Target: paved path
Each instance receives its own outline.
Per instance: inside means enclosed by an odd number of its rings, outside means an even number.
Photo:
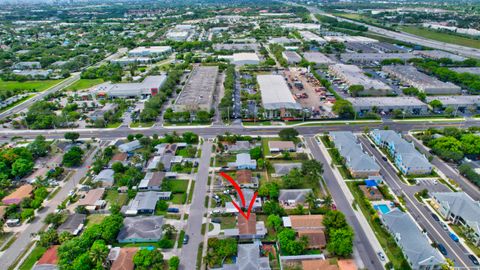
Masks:
[[[201,228],[203,220],[203,216],[205,211],[205,197],[207,193],[207,186],[209,174],[210,160],[212,147],[212,143],[206,140],[203,144],[201,149],[202,153],[200,158],[199,165],[192,202],[190,209],[187,227],[185,228],[186,234],[190,236],[189,243],[182,247],[180,266],[179,270],[191,270],[196,269],[196,263],[199,244],[204,241],[201,232]]]
[[[54,198],[44,204],[45,207],[40,211],[37,211],[35,219],[30,223],[26,227],[23,231],[19,233],[17,239],[0,257],[1,266],[8,266],[14,263],[18,256],[23,253],[32,240],[31,233],[38,233],[45,225],[43,222],[44,218],[50,213],[54,212],[58,205],[62,203],[67,197],[70,190],[72,190],[87,173],[89,166],[92,162],[96,152],[102,147],[103,143],[101,146],[96,148],[86,160],[81,167],[77,168],[75,172],[65,184],[61,188]]]
[[[377,252],[381,250],[381,247],[372,232],[369,232],[368,229],[371,231],[371,227],[364,228],[365,224],[361,224],[358,217],[352,208],[351,197],[349,201],[347,195],[349,190],[344,190],[346,187],[342,188],[341,183],[344,184],[343,179],[338,179],[342,177],[335,174],[330,165],[331,163],[329,158],[326,158],[327,154],[323,153],[319,145],[314,137],[306,137],[305,140],[308,147],[316,160],[324,164],[324,170],[323,177],[335,202],[336,208],[344,213],[348,222],[353,228],[355,232],[354,245],[358,253],[358,257],[363,261],[365,268],[370,269],[384,269],[382,264],[378,258]]]

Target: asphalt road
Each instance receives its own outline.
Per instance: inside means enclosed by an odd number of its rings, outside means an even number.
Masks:
[[[207,186],[209,174],[210,160],[212,147],[212,143],[208,141],[205,141],[201,149],[202,153],[200,158],[199,165],[192,201],[190,208],[188,222],[185,231],[190,238],[188,244],[182,246],[180,261],[180,270],[191,270],[196,269],[196,263],[199,245],[203,240],[203,236],[201,233],[201,228],[203,220],[203,216],[205,211],[205,197],[207,194]]]
[[[466,193],[472,198],[477,201],[480,201],[480,191],[478,187],[474,185],[467,179],[462,176],[454,169],[444,161],[434,155],[430,154],[428,149],[421,143],[415,139],[410,135],[406,135],[407,139],[413,142],[416,147],[424,154],[428,157],[428,156],[432,156],[432,160],[430,162],[439,170],[449,178],[454,180],[457,184],[458,183],[462,190]]]
[[[407,210],[421,227],[426,230],[431,240],[437,243],[442,243],[446,248],[448,252],[447,257],[452,259],[454,262],[456,267],[464,267],[464,269],[476,269],[467,256],[467,252],[461,244],[455,242],[449,237],[448,232],[443,229],[440,223],[434,220],[429,209],[425,206],[419,203],[413,195],[420,189],[415,186],[408,186],[399,178],[391,164],[383,159],[383,154],[376,148],[372,147],[370,142],[362,136],[359,136],[360,140],[365,151],[376,159],[376,163],[380,165],[380,172],[386,182],[395,193],[397,196],[404,195]]]
[[[377,128],[381,129],[387,125],[390,129],[402,132],[406,132],[412,130],[422,130],[431,127],[435,127],[439,128],[447,126],[452,126],[460,128],[466,128],[472,126],[478,126],[480,121],[476,120],[475,121],[444,123],[427,122],[409,123],[392,122],[387,124],[377,124],[373,123],[365,124],[331,124],[320,126],[300,126],[296,127],[286,126],[259,127],[249,128],[240,125],[224,126],[201,127],[197,126],[173,127],[166,128],[158,126],[150,128],[137,130],[126,127],[122,127],[115,129],[73,129],[51,130],[4,130],[0,131],[0,141],[8,141],[11,137],[20,136],[26,138],[34,138],[38,135],[42,135],[50,139],[63,138],[65,132],[71,131],[80,133],[80,138],[114,139],[126,136],[131,133],[140,133],[150,136],[154,134],[162,135],[168,133],[176,132],[180,134],[187,131],[191,131],[201,136],[215,136],[228,132],[236,134],[257,136],[258,135],[277,135],[280,130],[287,128],[295,128],[300,134],[305,136],[318,134],[319,133],[333,131],[346,131],[359,132],[363,131],[365,127],[372,129]]]
[[[59,204],[61,204],[68,196],[69,191],[73,189],[86,174],[88,171],[96,152],[97,151],[102,148],[102,145],[96,148],[93,152],[87,159],[82,166],[76,169],[74,174],[61,188],[54,198],[49,201],[42,210],[37,212],[34,220],[26,226],[24,230],[20,232],[16,240],[0,257],[1,266],[9,266],[14,263],[18,256],[27,249],[28,245],[33,239],[31,235],[33,233],[38,233],[45,225],[43,221],[48,214],[54,212]],[[0,267],[0,268],[5,269],[8,267]]]
[[[323,177],[330,191],[331,195],[335,202],[337,209],[344,213],[348,222],[353,228],[355,232],[354,243],[355,247],[356,247],[360,257],[364,263],[366,269],[384,269],[376,254],[377,253],[373,248],[369,241],[354,213],[351,205],[348,201],[339,184],[335,181],[335,177],[331,168],[322,153],[314,137],[306,137],[305,140],[307,145],[315,159],[323,164],[324,172]]]

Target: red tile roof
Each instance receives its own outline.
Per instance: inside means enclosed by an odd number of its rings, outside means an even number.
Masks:
[[[138,249],[139,248],[133,247],[130,247],[126,248],[121,248],[119,254],[117,258],[112,264],[110,270],[133,270],[134,268],[133,258]]]
[[[248,220],[242,215],[238,215],[238,224],[239,234],[242,235],[252,235],[256,234],[256,215],[255,213],[251,213],[249,218]]]
[[[308,239],[308,248],[317,249],[324,248],[326,245],[326,239],[324,231],[320,229],[315,229],[317,230],[311,230],[299,231],[298,233],[299,237],[306,236]]]
[[[59,245],[55,245],[51,247],[42,255],[42,257],[38,260],[37,265],[41,265],[46,264],[56,265],[58,261],[58,254],[57,252]]]

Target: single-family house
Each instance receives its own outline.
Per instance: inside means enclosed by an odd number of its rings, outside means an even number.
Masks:
[[[296,231],[302,231],[316,229],[321,229],[325,228],[323,224],[323,215],[289,215],[291,216],[282,217],[284,227],[289,227],[295,230]]]
[[[255,192],[253,189],[243,188],[241,190],[244,196],[245,201],[246,205],[249,205],[252,200],[254,196]],[[252,211],[256,211],[261,209],[262,207],[262,199],[257,196],[255,199],[254,203],[253,201]],[[241,199],[239,195],[240,194],[237,194],[235,202],[238,204],[236,205],[242,206]]]
[[[119,151],[125,153],[132,152],[138,149],[142,148],[142,146],[138,140],[135,140],[133,141],[119,145],[118,147]]]
[[[162,156],[154,156],[149,162],[147,166],[147,170],[148,172],[152,172],[158,170],[160,164],[162,160]]]
[[[470,231],[468,238],[479,247],[480,245],[480,202],[475,201],[464,192],[436,192],[431,194],[432,199],[435,201],[436,205],[435,204],[436,209],[445,219],[449,220],[454,224],[461,225]]]
[[[312,189],[281,189],[279,192],[279,197],[278,199],[282,207],[294,208],[298,205],[304,205],[306,200],[307,195],[312,192]]]
[[[274,163],[273,165],[275,172],[275,173],[271,175],[274,177],[280,177],[289,174],[291,170],[296,169],[301,169],[302,165],[301,163]]]
[[[36,263],[32,270],[55,270],[59,269],[58,264],[58,251],[59,245],[53,245],[44,253]]]
[[[237,172],[236,170],[236,175],[235,179],[239,186],[243,188],[257,188],[258,186],[258,178],[252,176],[252,171],[250,170],[238,170]]]
[[[339,270],[339,266],[335,264],[331,264],[331,261],[326,259],[312,259],[310,260],[303,260],[301,261],[302,267],[301,269],[306,270]]]
[[[246,153],[236,154],[236,161],[232,163],[229,163],[229,167],[233,167],[239,170],[245,169],[254,170],[256,169],[256,160],[251,159],[251,158],[250,154]]]
[[[131,216],[139,214],[154,214],[157,202],[161,197],[169,199],[171,195],[171,192],[163,192],[147,191],[145,192],[138,192],[133,200],[130,201],[128,205],[122,207],[121,212],[127,216]]]
[[[248,219],[242,215],[238,215],[237,220],[237,228],[231,229],[225,229],[223,234],[227,237],[237,237],[240,239],[259,239],[264,238],[267,232],[265,225],[263,221],[257,221],[255,213],[251,213]]]
[[[109,262],[110,261],[111,265],[110,270],[134,270],[135,266],[133,260],[134,255],[135,255],[139,248],[135,247],[113,247],[112,249],[111,247],[108,257]]]
[[[69,215],[65,222],[60,225],[57,230],[59,234],[66,231],[75,236],[79,234],[82,230],[86,219],[86,215],[84,214],[75,213],[70,215]]]
[[[403,212],[397,208],[396,208],[381,216],[382,222],[387,230],[391,233],[398,245],[402,250],[405,258],[413,270],[421,270],[425,269],[432,270],[442,269],[442,266],[445,262],[442,256],[437,249],[433,248],[428,240],[427,236],[422,233],[415,222],[407,213]]]
[[[6,205],[19,204],[23,199],[28,198],[30,197],[33,190],[33,186],[29,184],[25,184],[16,189],[16,190],[2,199],[2,203]]]
[[[163,216],[137,216],[135,217],[126,217],[123,222],[123,226],[118,235],[117,239],[119,243],[125,243],[158,242],[162,236]]]
[[[251,148],[251,143],[248,141],[237,141],[233,144],[229,145],[225,145],[225,147],[228,152],[235,153],[245,152],[249,152],[252,147]]]
[[[78,202],[78,206],[85,206],[87,210],[92,211],[102,208],[106,205],[106,201],[102,200],[105,190],[104,188],[96,188],[98,189],[93,189],[88,191],[83,198],[81,198]]]
[[[221,268],[216,270],[271,270],[269,263],[269,257],[261,257],[260,246],[258,242],[250,244],[239,244],[237,250],[237,256],[235,264],[226,264]]]
[[[138,186],[138,190],[141,191],[160,191],[163,180],[165,177],[165,172],[147,172],[144,177],[141,181]]]
[[[119,152],[119,153],[114,154],[109,163],[109,167],[111,168],[111,167],[114,163],[119,162],[123,164],[123,165],[127,165],[128,164],[127,160],[128,158],[128,154],[123,152]]]
[[[115,172],[111,169],[105,169],[101,171],[100,172],[94,179],[94,182],[101,182],[103,187],[109,187],[113,186],[114,182],[114,176]]]
[[[274,153],[283,152],[295,152],[296,150],[295,144],[291,141],[268,141],[268,145],[270,152]]]

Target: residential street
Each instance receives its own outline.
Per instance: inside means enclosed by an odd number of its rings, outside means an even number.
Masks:
[[[406,206],[409,212],[417,222],[421,228],[425,229],[432,241],[443,244],[446,248],[448,252],[448,257],[452,259],[457,267],[473,267],[473,265],[467,257],[468,253],[461,244],[455,242],[449,237],[448,232],[443,229],[440,223],[434,220],[429,209],[426,206],[419,203],[413,195],[418,191],[418,187],[409,186],[402,182],[397,175],[395,170],[389,162],[382,159],[382,153],[377,149],[371,146],[370,142],[364,136],[359,136],[362,146],[366,152],[374,157],[378,165],[380,165],[380,172],[386,182],[395,193],[398,196],[404,195]]]
[[[355,232],[354,245],[358,251],[358,255],[362,260],[366,269],[383,269],[383,265],[376,255],[377,251],[373,248],[369,238],[367,237],[353,211],[351,204],[349,203],[338,182],[337,182],[330,164],[323,155],[315,138],[313,137],[306,137],[305,139],[307,146],[316,160],[324,164],[324,170],[323,177],[330,191],[331,195],[335,202],[337,209],[344,213],[348,222],[353,228]]]
[[[202,153],[200,158],[192,202],[190,208],[188,222],[185,231],[190,238],[188,244],[183,245],[180,260],[180,270],[191,270],[196,269],[196,262],[199,244],[204,241],[201,233],[201,229],[203,217],[205,210],[205,197],[207,194],[207,186],[209,174],[210,160],[212,148],[212,143],[207,140],[203,144],[201,149]]]
[[[54,198],[47,202],[42,210],[37,212],[36,216],[33,222],[28,225],[18,236],[16,241],[2,254],[0,256],[1,265],[4,266],[13,264],[18,256],[23,253],[31,241],[33,240],[31,235],[34,233],[38,233],[45,225],[43,221],[46,216],[56,210],[58,205],[62,203],[68,196],[69,191],[72,190],[87,173],[92,162],[96,152],[106,146],[108,142],[101,142],[100,146],[95,149],[87,158],[83,165],[75,170],[75,172],[65,184],[61,188]]]

